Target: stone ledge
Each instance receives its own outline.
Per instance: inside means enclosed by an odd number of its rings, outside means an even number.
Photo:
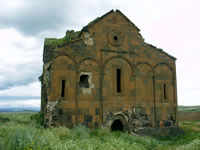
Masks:
[[[177,127],[173,126],[175,127],[171,127],[155,128],[148,127],[144,128],[141,128],[136,134],[143,136],[147,136],[158,137],[168,137],[178,135],[183,135],[184,133],[184,131],[179,127]]]

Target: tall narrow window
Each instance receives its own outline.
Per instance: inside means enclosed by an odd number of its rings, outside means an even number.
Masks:
[[[65,80],[62,80],[61,95],[61,97],[64,97],[65,95]]]
[[[167,100],[166,89],[166,84],[163,84],[163,92],[164,96],[163,94],[165,100],[166,98]]]
[[[121,93],[121,69],[117,68],[116,71],[116,76],[117,82],[116,80],[117,85],[116,83],[117,87],[117,93]]]

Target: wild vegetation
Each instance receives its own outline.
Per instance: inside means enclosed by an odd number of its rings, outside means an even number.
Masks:
[[[83,126],[78,126],[73,129],[69,129],[64,127],[52,128],[44,128],[40,124],[42,121],[40,113],[28,112],[22,112],[20,113],[0,113],[0,150],[69,150],[94,150],[136,150],[196,150],[200,149],[200,121],[186,122],[180,122],[180,126],[184,129],[185,135],[178,136],[167,138],[158,138],[134,136],[126,133],[116,132],[112,132],[102,129],[95,130],[91,130]]]
[[[46,46],[50,46],[54,48],[61,46],[64,44],[68,43],[74,40],[78,39],[78,37],[80,33],[80,31],[68,30],[67,29],[66,34],[63,38],[58,39],[52,38],[46,38],[44,43]]]

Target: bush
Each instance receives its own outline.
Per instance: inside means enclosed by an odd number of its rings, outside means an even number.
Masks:
[[[1,117],[0,115],[0,123],[3,122],[1,123],[8,122],[11,120],[7,117]]]
[[[30,119],[36,122],[36,124],[41,125],[45,124],[44,123],[44,117],[42,113],[40,112],[39,112],[35,114],[30,117]]]

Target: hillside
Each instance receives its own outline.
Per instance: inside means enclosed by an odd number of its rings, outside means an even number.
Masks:
[[[200,119],[200,106],[179,106],[178,109],[178,113],[179,121],[199,121]]]
[[[178,111],[181,112],[200,112],[200,106],[178,106]]]

